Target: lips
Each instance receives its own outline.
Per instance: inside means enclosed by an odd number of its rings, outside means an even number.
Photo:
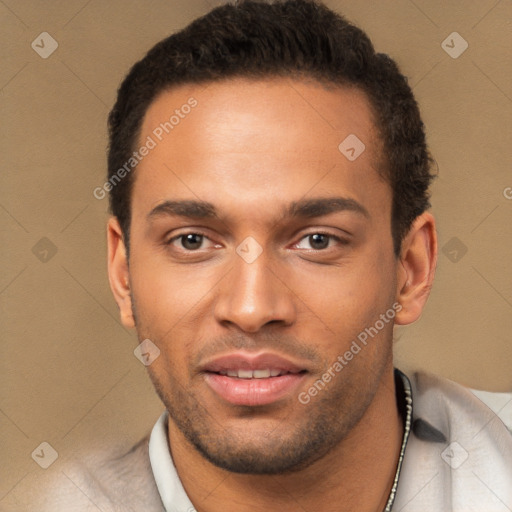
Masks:
[[[272,369],[268,368],[266,369],[251,370],[241,369],[237,369],[215,372],[222,375],[226,375],[230,377],[234,377],[246,379],[250,379],[254,378],[259,379],[263,378],[276,377],[288,373],[287,371],[276,369]]]
[[[203,366],[202,370],[207,384],[216,395],[225,401],[234,405],[256,406],[269,404],[283,399],[290,396],[304,378],[308,370],[299,364],[277,354],[265,353],[255,354],[241,353],[234,353],[216,358]]]
[[[292,360],[276,354],[268,353],[251,354],[249,353],[237,352],[215,358],[211,361],[205,364],[202,368],[203,371],[218,373],[224,373],[243,370],[250,371],[262,371],[267,370],[274,371],[278,371],[282,373],[298,373],[307,369],[292,361]]]

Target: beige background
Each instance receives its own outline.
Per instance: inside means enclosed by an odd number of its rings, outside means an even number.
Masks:
[[[105,258],[105,226],[107,202],[93,198],[93,189],[103,183],[105,172],[106,118],[123,75],[152,45],[216,4],[200,0],[109,2],[77,0],[40,2],[0,0],[0,51],[2,62],[0,73],[2,184],[0,191],[2,341],[0,363],[0,421],[1,437],[0,510],[11,510],[44,471],[31,459],[31,453],[43,441],[51,443],[60,457],[46,473],[59,471],[59,465],[79,447],[116,438],[132,442],[149,429],[162,409],[140,363],[133,354],[137,338],[120,325],[116,307],[107,285]],[[441,173],[433,189],[433,211],[438,221],[440,253],[436,282],[422,320],[397,332],[396,355],[400,368],[423,368],[473,387],[498,391],[512,391],[512,198],[512,194],[511,151],[512,77],[510,62],[512,51],[512,3],[505,0],[439,1],[418,0],[332,1],[327,3],[369,32],[378,50],[392,54],[410,79],[427,124],[429,141]],[[440,45],[455,30],[470,44],[467,50],[455,60]],[[30,45],[45,30],[58,42],[58,49],[45,60]]]

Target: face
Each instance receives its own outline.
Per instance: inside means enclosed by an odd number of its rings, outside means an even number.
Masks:
[[[367,99],[362,92],[346,88],[329,90],[316,83],[278,79],[261,81],[233,80],[202,86],[184,86],[161,95],[152,104],[145,117],[139,141],[141,145],[151,138],[156,144],[137,166],[133,190],[129,264],[124,301],[120,304],[127,325],[134,321],[140,341],[149,338],[161,352],[148,369],[153,382],[170,415],[171,422],[209,461],[228,470],[245,473],[273,474],[297,470],[316,460],[348,436],[377,395],[385,373],[390,371],[393,321],[389,319],[397,298],[397,266],[391,234],[391,187],[379,176],[381,148]],[[178,110],[171,129],[166,133],[161,126]]]

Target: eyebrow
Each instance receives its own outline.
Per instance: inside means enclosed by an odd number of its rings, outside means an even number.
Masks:
[[[154,207],[148,214],[148,219],[162,215],[179,216],[200,219],[217,217],[216,210],[213,204],[205,201],[187,200],[183,200],[175,201],[167,200]]]
[[[336,197],[330,197],[326,198],[319,198],[305,199],[291,203],[287,210],[287,215],[291,217],[299,217],[312,218],[342,211],[351,211],[359,214],[367,218],[371,218],[368,210],[361,204],[352,198]]]
[[[292,202],[285,210],[285,217],[294,217],[313,218],[343,211],[349,211],[354,212],[370,219],[370,214],[366,208],[354,199],[341,197],[329,197],[327,198],[320,198],[304,199]],[[213,218],[217,217],[217,212],[215,206],[211,203],[205,201],[189,200],[168,200],[159,204],[152,209],[147,216],[149,220],[162,215],[177,216],[199,219]]]

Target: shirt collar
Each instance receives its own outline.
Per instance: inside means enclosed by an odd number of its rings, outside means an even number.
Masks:
[[[166,410],[160,417],[152,430],[149,442],[149,456],[152,469],[156,484],[163,504],[166,512],[190,512],[195,510],[182,485],[171,457],[167,434],[168,414]]]
[[[167,431],[168,414],[166,410],[160,417],[152,430],[149,442],[149,454],[152,470],[159,493],[166,512],[190,512],[195,510],[182,485],[171,457],[168,441]],[[384,512],[390,512],[394,502],[406,447],[411,429],[412,415],[412,397],[411,384],[406,375],[395,368],[395,377],[398,408],[402,413],[404,421],[404,433],[394,481]]]

